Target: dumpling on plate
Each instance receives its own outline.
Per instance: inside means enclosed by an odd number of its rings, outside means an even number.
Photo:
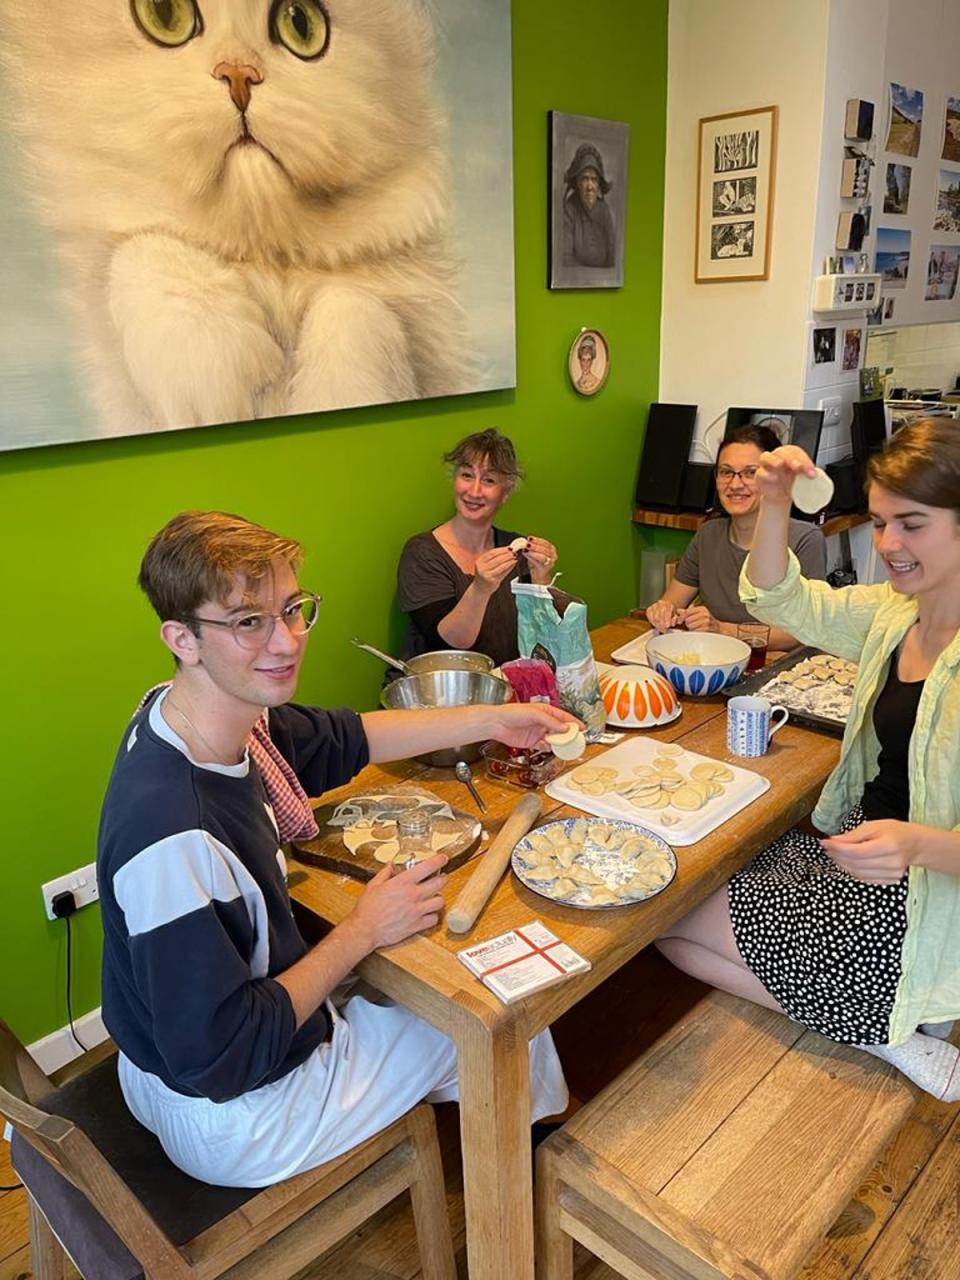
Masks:
[[[581,846],[571,843],[566,845],[556,847],[553,855],[559,865],[564,869],[568,868],[575,862],[581,851]]]
[[[566,873],[568,878],[579,884],[589,886],[596,886],[601,885],[605,882],[589,867],[581,864],[575,864],[570,866]]]
[[[589,889],[589,897],[591,905],[599,906],[604,905],[610,905],[621,902],[621,896],[605,886],[601,886]]]
[[[546,860],[529,867],[526,871],[527,877],[533,880],[548,882],[556,881],[560,875],[560,870],[552,860]]]
[[[572,880],[567,877],[563,877],[554,881],[551,891],[551,896],[558,899],[567,899],[572,897],[576,893],[579,886]]]

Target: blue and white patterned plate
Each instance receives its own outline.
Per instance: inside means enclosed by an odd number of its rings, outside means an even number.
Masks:
[[[558,820],[538,827],[518,842],[512,856],[512,869],[524,885],[544,898],[563,905],[589,910],[636,905],[658,894],[668,887],[676,876],[677,862],[675,852],[661,837],[642,825],[624,820],[589,817]],[[666,856],[670,866],[669,875],[659,884],[651,888],[640,897],[623,898],[617,902],[597,903],[590,901],[589,886],[578,886],[575,892],[565,896],[558,896],[551,892],[551,882],[533,878],[530,873],[547,855],[536,850],[531,843],[531,836],[551,837],[552,832],[561,831],[568,837],[575,823],[585,823],[588,829],[587,840],[572,864],[589,870],[615,893],[642,869],[642,857],[626,860],[619,849],[602,848],[589,838],[589,828],[601,827],[623,832],[626,840],[638,837],[643,838],[650,850]]]

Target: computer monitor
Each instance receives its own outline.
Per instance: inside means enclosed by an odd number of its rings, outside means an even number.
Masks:
[[[727,412],[723,442],[727,440],[736,428],[751,424],[768,426],[774,430],[784,444],[788,443],[797,445],[805,450],[811,458],[815,460],[819,446],[823,422],[823,411],[811,409],[777,409],[730,407]]]
[[[763,425],[771,428],[783,443],[799,444],[815,461],[819,445],[823,420],[823,411],[807,409],[774,409],[739,407],[730,407],[727,411],[724,434],[717,451],[729,440],[735,430],[746,425]],[[716,487],[712,484],[706,505],[708,509],[716,505]],[[791,511],[794,517],[810,520],[810,516],[795,507]]]

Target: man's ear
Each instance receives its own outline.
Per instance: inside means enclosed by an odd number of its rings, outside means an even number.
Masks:
[[[195,666],[199,664],[198,638],[187,623],[175,620],[168,620],[161,623],[160,634],[163,642],[182,665],[187,666]]]

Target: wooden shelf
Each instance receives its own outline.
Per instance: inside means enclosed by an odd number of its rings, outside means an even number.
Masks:
[[[825,537],[841,533],[869,522],[869,516],[865,513],[849,513],[847,514],[837,515],[827,519],[822,527]]]
[[[705,520],[705,516],[699,513],[659,511],[639,508],[635,508],[632,517],[633,523],[646,526],[663,527],[695,532]],[[868,522],[869,518],[865,513],[849,513],[831,517],[820,527],[826,538],[841,533]]]

